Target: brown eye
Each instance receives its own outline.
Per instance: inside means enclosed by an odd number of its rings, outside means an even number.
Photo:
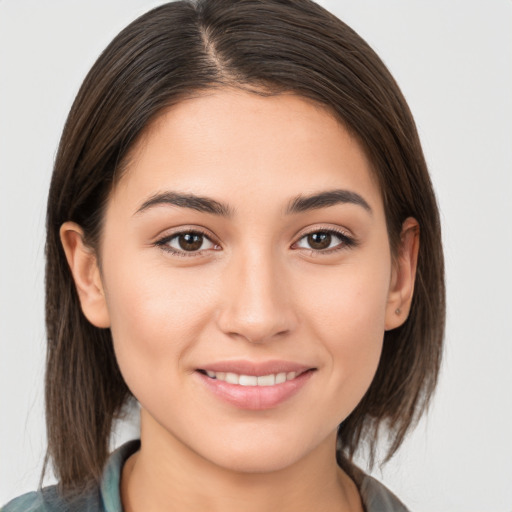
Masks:
[[[354,239],[340,232],[333,230],[319,230],[304,235],[294,244],[294,248],[307,249],[312,251],[329,253],[338,249],[353,247],[356,243]]]
[[[203,243],[204,235],[197,233],[186,233],[178,236],[178,241],[180,248],[186,251],[196,251],[200,249]]]
[[[318,232],[307,235],[307,242],[311,248],[317,250],[321,250],[329,248],[331,244],[332,239],[332,235],[327,232]]]
[[[194,253],[199,253],[205,250],[215,249],[217,246],[203,233],[195,231],[185,231],[165,238],[157,242],[157,245],[174,254],[179,255],[184,255],[187,253],[194,256]]]

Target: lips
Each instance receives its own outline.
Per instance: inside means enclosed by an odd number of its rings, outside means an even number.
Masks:
[[[213,393],[216,397],[238,408],[252,410],[261,410],[276,407],[293,396],[307,383],[314,372],[315,368],[284,361],[272,361],[261,363],[255,363],[244,361],[230,361],[211,364],[197,370],[196,374],[209,391]]]

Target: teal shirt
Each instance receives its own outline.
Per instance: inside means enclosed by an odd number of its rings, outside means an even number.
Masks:
[[[123,512],[120,495],[120,488],[121,472],[125,462],[140,446],[140,441],[131,441],[116,449],[109,458],[103,474],[100,486],[71,501],[65,501],[58,493],[56,486],[47,487],[39,491],[28,493],[16,498],[3,507],[0,512]],[[359,471],[355,476],[356,480],[366,512],[407,512],[406,508],[388,489],[375,479]]]

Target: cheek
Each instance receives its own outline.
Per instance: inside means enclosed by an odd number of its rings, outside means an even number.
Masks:
[[[208,289],[199,294],[193,282],[175,274],[170,273],[168,269],[138,261],[139,262],[119,262],[109,269],[106,296],[111,322],[111,329],[117,360],[124,378],[132,392],[137,396],[136,390],[153,382],[170,383],[170,379],[180,375],[180,365],[187,352],[192,349],[208,317],[207,306],[211,301],[207,300]]]
[[[389,258],[384,258],[371,265],[365,261],[345,264],[325,272],[322,268],[315,274],[310,275],[301,293],[304,299],[304,308],[310,318],[315,319],[319,329],[325,329],[333,334],[338,333],[344,337],[362,339],[374,333],[384,334],[385,315],[389,289],[391,264]]]
[[[324,350],[328,353],[327,363],[333,389],[337,390],[335,396],[344,398],[338,402],[343,408],[340,419],[344,419],[355,407],[371,384],[380,359],[385,328],[385,316],[389,284],[389,265],[383,264],[378,266],[348,265],[339,268],[337,272],[324,279],[323,286],[309,286],[310,292],[305,295],[304,309],[309,312],[311,337],[320,341]]]

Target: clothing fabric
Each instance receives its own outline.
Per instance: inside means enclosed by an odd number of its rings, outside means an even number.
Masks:
[[[99,486],[71,501],[64,500],[59,494],[56,486],[50,486],[38,491],[25,494],[11,501],[2,508],[0,512],[123,512],[120,494],[120,482],[122,469],[126,460],[140,448],[140,441],[136,440],[124,444],[111,454],[108,460]],[[406,508],[394,494],[374,478],[360,471],[356,471],[354,478],[359,489],[364,507],[366,512],[408,512]]]

